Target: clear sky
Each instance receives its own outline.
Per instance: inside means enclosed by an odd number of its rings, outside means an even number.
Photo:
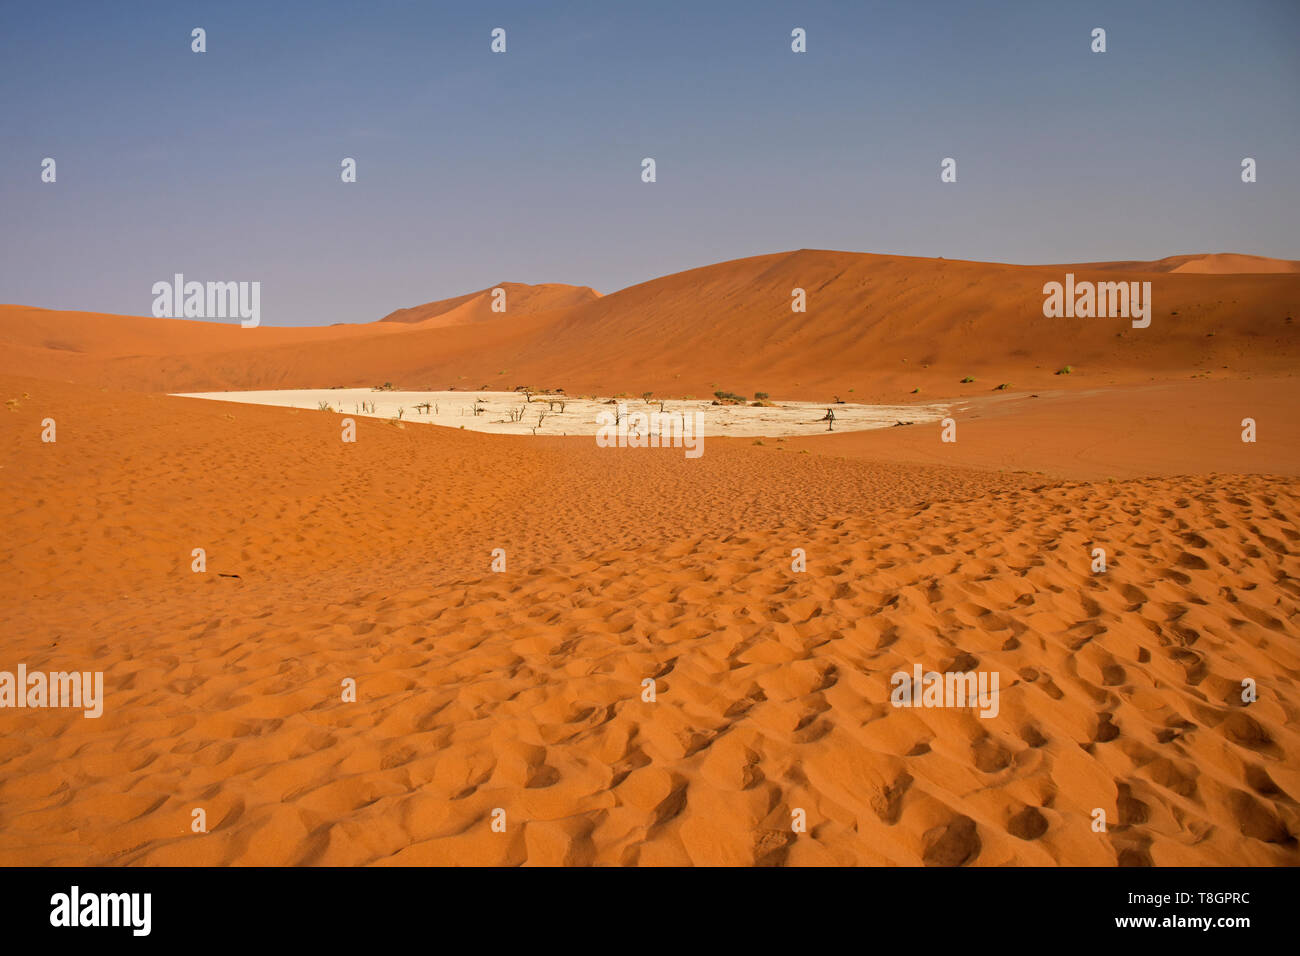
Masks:
[[[1297,0],[932,2],[447,2],[92,2],[0,3],[0,302],[149,315],[157,280],[260,281],[263,325],[372,321],[392,310],[508,281],[581,283],[606,291],[719,260],[806,247],[1031,263],[1140,258],[1224,250],[1300,259],[1300,4]],[[957,183],[939,182],[942,158],[957,159]],[[1244,156],[1258,160],[1258,183],[1240,182]],[[357,159],[358,183],[340,182],[342,158]],[[808,53],[790,52],[792,28],[806,28]],[[1107,29],[1107,53],[1090,52],[1092,28]],[[507,53],[490,52],[492,28],[507,30]],[[642,157],[656,158],[657,183],[641,182]],[[207,30],[207,53],[191,53],[192,28]],[[57,160],[57,183],[41,183],[42,158]]]

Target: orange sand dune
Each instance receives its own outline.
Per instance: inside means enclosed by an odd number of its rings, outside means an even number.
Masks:
[[[591,288],[556,284],[530,285],[515,283],[500,283],[493,287],[450,299],[436,301],[413,307],[396,310],[380,320],[382,322],[419,323],[427,327],[433,327],[498,320],[506,314],[533,314],[554,309],[571,307],[598,299],[601,295]],[[498,287],[505,292],[505,313],[492,311],[493,293]]]
[[[982,395],[1003,384],[1018,390],[1081,388],[1183,378],[1193,372],[1226,370],[1231,377],[1286,374],[1300,357],[1295,319],[1300,310],[1300,275],[1210,275],[1128,272],[1124,280],[1152,282],[1152,326],[1135,330],[1125,318],[1044,318],[1043,283],[1062,280],[1066,268],[1088,279],[1087,267],[1038,267],[802,250],[727,262],[668,276],[576,305],[440,327],[389,321],[331,329],[239,329],[200,323],[63,313],[32,314],[30,309],[0,306],[0,371],[150,391],[198,391],[230,388],[359,386],[387,382],[408,388],[562,387],[572,394],[641,394],[707,397],[715,391],[766,392],[776,398],[896,402],[916,393],[925,398]],[[790,311],[795,287],[807,292],[808,313]],[[1098,267],[1095,280],[1114,279],[1114,273]],[[1074,370],[1069,377],[1054,374],[1067,365]]]
[[[1299,261],[1233,253],[1175,255],[1154,261],[1124,261],[1082,264],[1077,266],[1108,270],[1156,273],[1198,274],[1283,274],[1300,273]],[[1058,266],[1054,268],[1070,268],[1065,266]]]
[[[0,710],[0,864],[705,864],[1300,864],[1297,500],[1296,478],[1234,475],[1079,483],[989,470],[975,421],[957,443],[983,470],[895,463],[915,453],[908,427],[874,434],[879,461],[717,440],[694,462],[675,450],[598,450],[590,440],[503,437],[360,419],[357,444],[341,443],[339,415],[138,394],[1,374],[0,434],[5,540],[0,550],[0,669],[102,669],[108,695],[99,720],[64,710]],[[1000,713],[891,707],[890,674],[913,667],[998,672]],[[1011,423],[1030,400],[1012,400],[980,421]],[[1025,412],[1022,441],[1054,426]],[[43,418],[57,420],[57,443],[39,442]],[[506,572],[489,573],[492,548],[507,550]],[[1108,571],[1091,573],[1093,548],[1107,549]],[[1255,680],[1260,699],[1244,706],[1240,681]],[[190,571],[194,547],[207,549],[207,572]],[[808,571],[791,571],[791,549],[806,551]],[[194,809],[205,810],[208,833],[191,832]],[[357,702],[340,699],[344,678],[357,681]],[[807,832],[790,829],[794,810],[806,814]],[[642,700],[643,680],[655,680],[656,701]]]

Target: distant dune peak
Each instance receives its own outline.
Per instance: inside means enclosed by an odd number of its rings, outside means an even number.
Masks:
[[[531,285],[522,283],[502,282],[480,290],[457,297],[396,310],[378,321],[411,324],[426,324],[432,327],[475,323],[511,315],[527,315],[580,305],[601,298],[600,294],[590,287],[553,283]]]
[[[1267,273],[1300,273],[1300,262],[1247,254],[1231,253],[1215,253],[1172,257],[1162,261],[1172,263],[1176,263],[1170,271],[1178,273],[1224,274]]]
[[[1197,253],[1171,256],[1156,260],[1131,260],[1079,263],[1071,264],[1081,267],[1119,271],[1193,275],[1300,274],[1300,261],[1290,260],[1240,253]]]

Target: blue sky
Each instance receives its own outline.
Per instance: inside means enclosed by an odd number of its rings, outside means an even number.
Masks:
[[[263,325],[370,321],[394,309],[507,281],[589,284],[604,292],[708,262],[805,247],[1032,263],[1137,258],[1226,250],[1300,259],[1300,3],[1288,0],[1221,2],[917,2],[247,3],[9,3],[0,7],[0,302],[149,315],[152,284],[182,271],[188,279],[261,281]],[[1241,157],[1258,160],[1259,182],[1240,183]],[[939,162],[957,159],[958,183],[939,183]],[[358,160],[358,183],[340,182],[342,157]],[[791,53],[790,30],[807,29],[808,53]],[[489,52],[492,28],[507,29],[507,53]],[[190,30],[207,29],[207,53],[190,52]],[[658,182],[641,183],[641,159],[656,158]],[[56,159],[58,183],[40,182],[40,161]],[[1090,52],[1090,31],[1107,29],[1107,53]]]

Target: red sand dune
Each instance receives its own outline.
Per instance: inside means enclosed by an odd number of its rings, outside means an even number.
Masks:
[[[1044,282],[1061,280],[1066,268],[1087,279],[1085,267],[1034,267],[805,250],[726,262],[657,279],[577,305],[441,327],[389,322],[324,329],[244,329],[207,323],[0,308],[1,371],[154,391],[197,391],[227,388],[356,386],[388,381],[409,388],[562,387],[572,394],[642,393],[704,397],[719,389],[749,394],[758,390],[786,399],[898,401],[919,387],[922,398],[982,394],[1005,382],[1019,389],[1127,384],[1227,370],[1233,376],[1289,373],[1296,365],[1300,275],[1204,275],[1125,273],[1125,281],[1151,281],[1155,312],[1149,329],[1134,329],[1123,319],[1046,319],[1042,313]],[[791,312],[791,290],[807,291],[808,314]],[[1067,364],[1076,371],[1068,378],[1053,374]]]
[[[0,864],[508,864],[1297,865],[1299,831],[1300,450],[1293,326],[1300,276],[1134,271],[1156,291],[1152,328],[1133,331],[1123,320],[1044,320],[1041,287],[1065,269],[803,251],[718,264],[579,303],[475,322],[466,299],[422,321],[461,314],[445,328],[393,321],[328,329],[244,329],[194,322],[0,307],[0,576],[0,669],[102,669],[108,698],[99,720],[64,710],[0,710]],[[562,385],[571,392],[765,390],[780,398],[962,398],[955,445],[930,425],[762,442],[710,438],[699,460],[672,449],[599,450],[589,438],[518,438],[359,418],[357,443],[342,444],[338,414],[169,398],[167,389],[376,383],[410,386]],[[1001,674],[1001,713],[890,707],[889,676],[913,666]],[[809,291],[808,315],[788,312],[794,285]],[[1259,442],[1239,441],[1241,418],[1258,419]],[[57,421],[57,443],[39,441],[45,418]],[[1094,547],[1107,550],[1108,571],[1092,573]],[[191,571],[193,548],[207,549],[207,571]],[[496,547],[509,555],[505,573],[489,572]],[[1256,681],[1260,699],[1242,702],[1242,679]],[[343,679],[357,680],[357,702],[340,699]],[[206,811],[208,833],[190,830],[195,808]],[[808,570],[791,570],[792,549],[806,551]],[[791,830],[792,811],[806,812],[808,832]]]
[[[1289,260],[1233,253],[1216,253],[1173,256],[1152,262],[1130,261],[1085,264],[1091,268],[1121,271],[1154,272],[1185,274],[1292,274],[1300,272],[1300,262]],[[1069,268],[1064,265],[1054,268]]]
[[[419,323],[427,327],[436,327],[498,320],[509,314],[532,314],[579,305],[599,298],[599,293],[590,288],[556,284],[530,285],[508,282],[451,299],[440,300],[409,308],[399,309],[382,318],[381,322]],[[494,290],[500,288],[505,292],[505,312],[493,311]]]

